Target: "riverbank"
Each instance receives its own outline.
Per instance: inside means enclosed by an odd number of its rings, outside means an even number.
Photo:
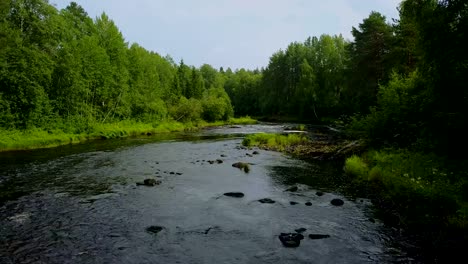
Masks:
[[[256,146],[263,149],[284,152],[302,159],[340,159],[344,161],[345,182],[342,183],[346,192],[352,196],[370,198],[376,209],[377,216],[390,226],[408,235],[418,237],[425,251],[431,252],[432,257],[448,260],[459,253],[468,240],[468,165],[463,161],[448,160],[433,154],[421,153],[403,149],[389,149],[373,150],[369,149],[359,140],[343,139],[328,135],[312,134],[308,135],[304,134],[290,134],[286,135],[264,134],[248,135],[242,143],[249,147]]]
[[[71,133],[67,133],[60,129],[48,130],[43,129],[15,130],[8,130],[0,129],[0,152],[8,151],[56,147],[61,145],[74,144],[90,140],[118,138],[139,136],[143,135],[150,136],[154,134],[187,131],[192,131],[202,129],[208,127],[228,125],[253,124],[258,122],[250,117],[242,117],[240,118],[232,118],[227,121],[208,122],[204,121],[184,123],[172,121],[165,121],[154,124],[150,124],[129,120],[112,123],[98,124],[94,124],[90,126],[89,132],[77,134]]]

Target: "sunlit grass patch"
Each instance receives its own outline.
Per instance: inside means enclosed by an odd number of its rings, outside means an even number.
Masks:
[[[258,146],[258,147],[275,149],[281,151],[282,151],[287,147],[305,143],[310,141],[303,135],[293,134],[283,135],[279,134],[261,133],[258,134],[254,134],[246,136],[242,143],[245,146],[251,147],[252,146]]]

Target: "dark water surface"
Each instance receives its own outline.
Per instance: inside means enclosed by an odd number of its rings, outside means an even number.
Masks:
[[[255,125],[235,128],[218,128],[190,134],[175,134],[145,138],[100,141],[51,149],[20,152],[0,153],[0,263],[284,263],[378,263],[413,262],[398,242],[399,238],[378,221],[374,223],[368,220],[372,216],[370,203],[366,200],[350,200],[338,193],[337,177],[342,177],[342,163],[307,163],[278,153],[259,150],[260,155],[246,156],[254,150],[239,149],[242,135],[259,131],[280,132],[283,127],[271,125]],[[298,228],[307,228],[299,248],[284,248],[278,238],[281,232],[293,232]],[[160,179],[163,183],[157,187],[135,186],[146,178]],[[247,174],[231,165],[240,161],[252,163],[251,171]],[[233,191],[244,192],[244,198],[225,197],[223,193]],[[327,239],[313,240],[306,236],[311,233],[331,235]],[[329,203],[334,197],[345,200],[344,206],[336,207]],[[157,234],[146,231],[148,226],[159,226],[163,229]],[[277,202],[273,204],[262,204],[256,200],[269,197]],[[299,187],[298,192],[284,192],[292,184]],[[223,164],[209,164],[208,160],[223,159]],[[315,195],[318,190],[325,192],[323,196]],[[290,205],[290,201],[296,201],[298,205]],[[305,202],[311,202],[313,206],[306,206]]]

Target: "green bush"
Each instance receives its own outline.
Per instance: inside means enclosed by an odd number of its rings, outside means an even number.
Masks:
[[[214,88],[207,90],[204,94],[202,101],[203,111],[202,115],[203,119],[209,122],[214,122],[220,120],[228,121],[234,114],[230,99],[226,92],[221,88]]]
[[[180,97],[180,98],[176,105],[172,106],[170,109],[170,115],[175,121],[184,122],[193,122],[197,121],[201,119],[201,115],[203,110],[201,102],[198,100],[193,98],[187,99],[184,97]]]
[[[359,157],[355,155],[354,155],[345,160],[345,165],[344,169],[347,174],[360,177],[367,178],[368,173],[369,169],[366,163]]]

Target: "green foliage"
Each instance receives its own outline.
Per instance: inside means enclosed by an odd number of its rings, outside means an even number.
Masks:
[[[285,135],[277,134],[262,133],[258,134],[253,134],[246,136],[242,142],[243,145],[248,147],[257,146],[263,148],[275,149],[276,150],[283,151],[287,148],[291,146],[308,143],[309,141],[306,137],[302,135],[292,134]]]
[[[184,97],[180,97],[178,103],[170,108],[170,116],[176,121],[186,122],[197,121],[201,119],[201,115],[203,110],[201,102],[198,100],[193,98],[187,99]]]
[[[385,16],[377,12],[373,12],[360,24],[358,29],[352,27],[352,33],[355,40],[349,47],[349,54],[350,84],[345,92],[348,102],[346,103],[356,110],[366,111],[368,107],[376,104],[379,84],[386,82],[389,74],[393,66],[390,56],[394,39],[393,29],[391,25],[387,24]]]
[[[233,110],[230,101],[229,97],[223,89],[219,88],[217,89],[210,89],[205,92],[204,96],[202,101],[203,111],[202,115],[204,120],[212,122],[219,120],[229,120],[229,118],[233,117]]]
[[[355,155],[352,156],[346,159],[344,169],[347,174],[360,177],[366,177],[369,171],[369,169],[366,163],[359,157]]]
[[[454,174],[454,171],[449,171],[445,160],[436,156],[416,152],[389,150],[385,151],[371,151],[362,158],[355,156],[348,158],[345,163],[345,170],[349,175],[356,176],[356,181],[363,185],[367,186],[380,206],[389,207],[384,210],[395,210],[399,213],[401,224],[413,226],[423,226],[437,224],[447,224],[450,219],[466,219],[467,215],[463,213],[466,206],[466,197],[462,196],[462,187],[467,182]]]

